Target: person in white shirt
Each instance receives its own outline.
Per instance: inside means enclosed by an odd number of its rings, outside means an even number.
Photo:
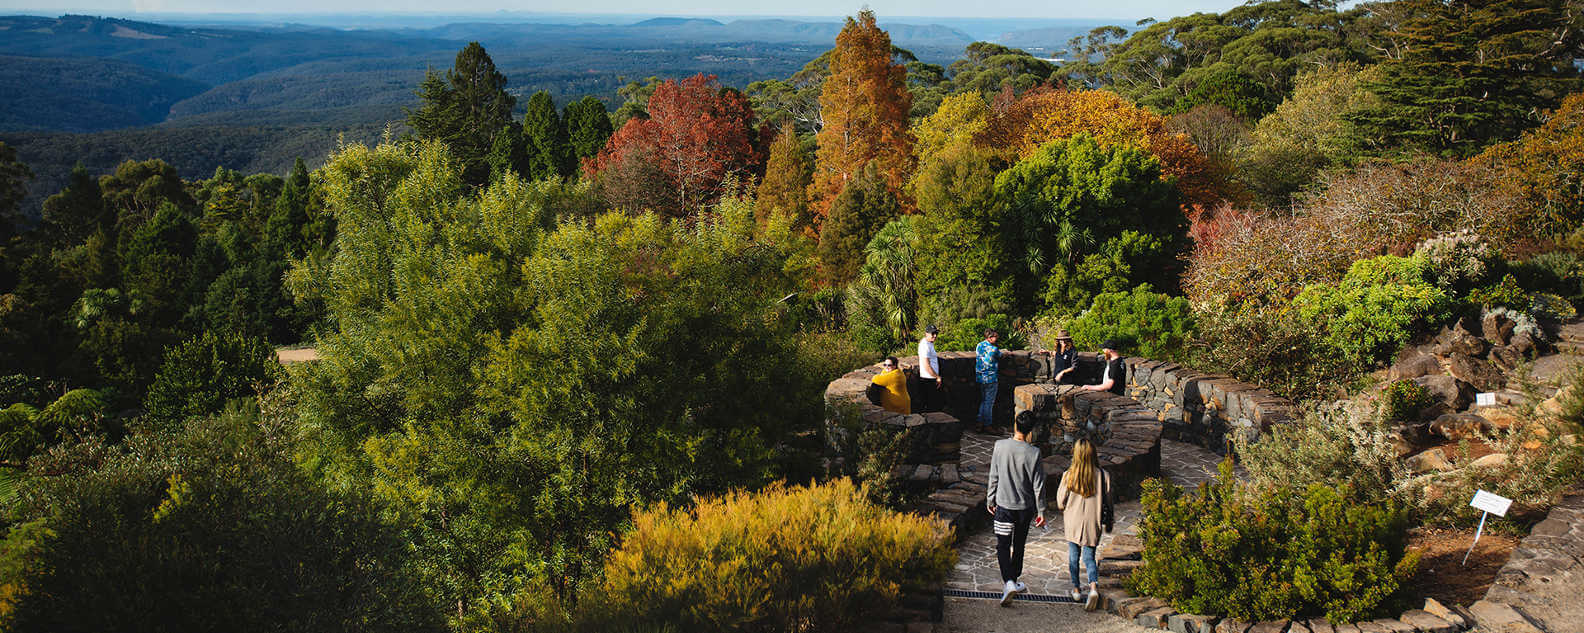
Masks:
[[[934,344],[938,336],[938,328],[934,325],[929,325],[924,329],[925,334],[918,344],[918,372],[919,380],[917,392],[917,405],[914,409],[918,412],[939,410],[941,391],[944,387],[939,368],[939,359]]]

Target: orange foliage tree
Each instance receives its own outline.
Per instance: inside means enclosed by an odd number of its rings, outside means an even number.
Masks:
[[[1507,193],[1532,205],[1531,224],[1508,222],[1516,237],[1526,233],[1564,233],[1575,229],[1584,223],[1584,93],[1576,93],[1565,97],[1543,126],[1526,132],[1520,140],[1492,146],[1470,161],[1494,168],[1500,173],[1499,186]]]
[[[809,198],[815,212],[822,217],[828,212],[831,203],[846,185],[873,161],[893,192],[900,192],[912,163],[912,138],[906,125],[912,100],[906,86],[906,68],[893,62],[890,36],[876,25],[873,11],[860,11],[856,20],[849,17],[830,55],[830,73],[824,84],[820,99],[823,126],[817,137],[815,173],[809,189]]]
[[[761,163],[752,108],[744,95],[735,89],[721,86],[715,76],[701,74],[680,81],[668,80],[657,86],[647,105],[648,118],[631,118],[585,168],[592,177],[611,167],[630,166],[636,161],[645,162],[654,168],[670,193],[659,210],[680,215],[717,200],[722,190],[721,183],[733,175],[745,181]]]
[[[1174,132],[1168,127],[1166,118],[1144,110],[1117,94],[1106,90],[1061,90],[1040,87],[1016,96],[1008,90],[995,97],[992,118],[978,139],[979,144],[996,152],[1007,162],[1014,162],[1030,155],[1047,142],[1086,133],[1103,147],[1120,145],[1136,147],[1153,154],[1161,162],[1162,176],[1174,180],[1182,196],[1185,213],[1192,221],[1227,200],[1238,198],[1224,170],[1200,151],[1185,134]]]

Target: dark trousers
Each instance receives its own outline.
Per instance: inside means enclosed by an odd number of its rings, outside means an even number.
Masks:
[[[944,409],[944,400],[941,388],[937,386],[935,379],[926,379],[918,377],[913,379],[914,387],[909,394],[912,401],[912,413],[920,413],[938,411]]]
[[[1034,508],[1014,510],[998,507],[993,518],[993,526],[997,539],[996,551],[1003,582],[1019,578],[1022,572],[1026,540],[1031,523],[1036,514]]]

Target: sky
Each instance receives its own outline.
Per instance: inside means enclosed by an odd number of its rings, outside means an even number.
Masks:
[[[1219,12],[1244,3],[1240,0],[1071,0],[1061,1],[1013,0],[783,0],[643,0],[534,0],[526,3],[497,0],[449,0],[443,4],[428,0],[273,0],[266,5],[255,0],[0,0],[0,13],[82,13],[127,17],[142,13],[433,13],[441,6],[446,15],[508,11],[517,12],[643,14],[732,16],[764,15],[826,17],[852,14],[867,4],[884,21],[889,16],[968,17],[989,18],[1112,18],[1134,20],[1147,17],[1166,18],[1202,11]]]

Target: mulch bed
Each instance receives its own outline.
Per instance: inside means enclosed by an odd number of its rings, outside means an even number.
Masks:
[[[1493,533],[1487,529],[1470,555],[1466,566],[1460,564],[1473,541],[1474,529],[1420,528],[1410,533],[1408,547],[1420,553],[1419,571],[1410,582],[1410,588],[1418,595],[1436,600],[1446,605],[1469,605],[1483,598],[1502,566],[1507,562],[1520,539],[1514,536]]]

